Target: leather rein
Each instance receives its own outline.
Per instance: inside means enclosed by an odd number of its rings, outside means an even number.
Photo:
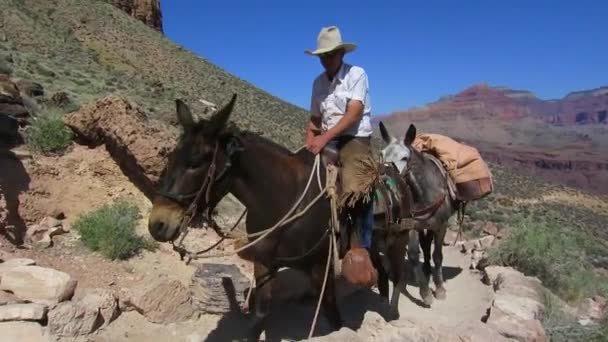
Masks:
[[[206,250],[197,253],[204,253],[212,249],[228,237],[211,219],[212,207],[210,204],[211,190],[217,181],[221,180],[226,174],[232,165],[232,158],[235,153],[242,150],[235,139],[231,139],[227,145],[226,150],[226,162],[222,171],[216,175],[217,163],[217,158],[220,142],[216,141],[211,163],[204,180],[199,190],[186,195],[176,194],[170,192],[159,190],[158,194],[162,196],[178,202],[183,203],[192,198],[194,198],[185,213],[185,218],[182,222],[179,229],[179,240],[178,245],[173,244],[173,249],[179,253],[182,260],[185,255],[189,253],[183,246],[183,242],[188,232],[188,226],[196,215],[198,211],[198,203],[204,193],[206,206],[203,210],[208,209],[206,219],[221,238],[222,239]],[[241,216],[229,231],[234,230],[238,225],[246,213],[246,209]]]

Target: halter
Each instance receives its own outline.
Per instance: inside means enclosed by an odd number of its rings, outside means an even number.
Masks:
[[[436,200],[429,206],[421,209],[415,209],[413,205],[413,196],[411,187],[406,178],[411,172],[413,160],[409,159],[406,167],[403,171],[399,172],[394,162],[390,162],[391,167],[398,173],[398,183],[401,191],[401,196],[406,197],[401,199],[401,219],[413,219],[417,221],[425,221],[432,217],[436,211],[440,208],[445,199],[445,193],[440,194]],[[382,160],[382,164],[386,166],[388,164]]]
[[[220,143],[216,140],[212,160],[204,180],[199,190],[186,195],[176,194],[170,192],[159,190],[158,194],[162,196],[173,200],[183,204],[189,199],[194,198],[185,213],[185,217],[180,226],[178,235],[180,236],[178,245],[173,244],[174,250],[178,251],[182,257],[188,252],[181,246],[187,234],[187,227],[196,215],[198,210],[198,204],[204,192],[205,198],[206,207],[201,209],[203,210],[210,208],[209,204],[210,202],[211,190],[217,181],[221,180],[226,174],[232,165],[232,157],[238,152],[243,150],[236,138],[232,137],[228,142],[226,146],[226,161],[223,170],[216,176],[217,158]],[[224,235],[215,224],[211,224],[215,231],[224,238]],[[211,210],[207,214],[207,219],[211,221]],[[236,227],[244,215],[242,215],[233,228]]]

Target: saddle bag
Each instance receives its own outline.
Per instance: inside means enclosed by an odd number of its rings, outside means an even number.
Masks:
[[[492,193],[493,191],[493,182],[492,175],[487,165],[476,148],[456,141],[449,137],[438,134],[419,134],[413,142],[413,147],[422,152],[426,152],[431,154],[440,160],[456,187],[456,199],[467,202],[478,200]]]

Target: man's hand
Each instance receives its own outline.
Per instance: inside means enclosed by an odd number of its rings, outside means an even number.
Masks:
[[[309,139],[307,139],[306,146],[307,150],[316,155],[326,146],[330,139],[328,135],[327,134],[323,134],[321,135],[315,136]]]

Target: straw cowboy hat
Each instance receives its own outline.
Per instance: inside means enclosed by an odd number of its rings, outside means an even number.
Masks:
[[[355,44],[343,42],[341,36],[339,29],[335,26],[331,26],[327,27],[323,27],[320,32],[317,39],[317,50],[305,50],[305,53],[312,55],[318,55],[332,51],[340,48],[344,49],[346,53],[350,52],[356,49],[357,47]]]

